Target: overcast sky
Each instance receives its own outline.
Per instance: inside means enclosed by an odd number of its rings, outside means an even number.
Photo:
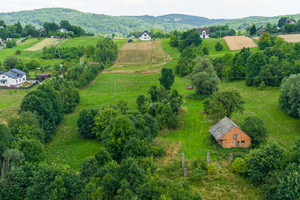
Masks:
[[[211,18],[240,18],[250,16],[271,16],[291,14],[295,14],[300,13],[300,4],[299,0],[0,0],[0,12],[7,12],[25,10],[29,10],[48,7],[59,7],[70,8],[85,12],[120,16],[118,15],[153,15],[155,16],[167,14],[186,14],[206,17]]]

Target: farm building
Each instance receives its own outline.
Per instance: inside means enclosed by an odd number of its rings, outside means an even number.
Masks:
[[[0,71],[0,87],[16,87],[22,85],[26,82],[26,73],[18,69],[15,68],[10,70],[6,72],[4,72]]]
[[[209,31],[210,33],[209,29],[197,29],[197,30],[199,33],[201,38],[206,39],[204,38],[209,38]]]
[[[264,28],[262,28],[258,30],[257,33],[259,33],[261,35],[267,30]]]
[[[226,117],[221,120],[209,130],[216,140],[223,148],[242,147],[248,148],[251,144],[251,137],[249,136],[243,131],[232,121],[227,117]]]
[[[149,31],[145,31],[140,35],[139,39],[145,41],[150,41],[152,36],[152,33],[148,32]]]
[[[50,74],[39,74],[41,75],[36,75],[36,80],[45,80],[52,77],[51,76]]]

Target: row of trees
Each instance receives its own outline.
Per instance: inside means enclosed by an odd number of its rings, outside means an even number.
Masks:
[[[84,53],[84,46],[72,47],[59,47],[51,46],[49,47],[44,47],[43,50],[42,58],[45,59],[54,59],[58,58],[65,59],[79,59]]]
[[[216,58],[212,61],[219,77],[225,77],[227,81],[230,81],[238,79],[246,79],[246,84],[249,86],[258,86],[262,83],[268,86],[280,86],[281,82],[283,78],[288,76],[291,74],[295,74],[300,72],[300,43],[293,44],[285,42],[282,38],[271,39],[270,37],[263,37],[269,35],[268,33],[264,33],[264,34],[260,39],[261,46],[268,46],[261,52],[252,53],[249,49],[243,49],[238,53],[234,55],[228,53],[221,57]],[[266,40],[263,38],[269,38]]]
[[[67,29],[69,33],[67,33],[67,36],[77,37],[85,35],[92,35],[87,33],[86,33],[84,29],[79,26],[73,25],[70,24],[67,20],[63,20],[58,24],[57,24],[53,22],[44,22],[43,26],[44,30],[42,29],[37,29],[33,26],[30,24],[26,25],[23,27],[20,22],[18,22],[12,25],[8,25],[2,20],[0,20],[0,26],[3,28],[0,28],[0,37],[3,39],[10,38],[29,37],[27,36],[38,37],[48,37],[53,35],[57,36],[61,36],[61,32],[57,29],[63,28]]]

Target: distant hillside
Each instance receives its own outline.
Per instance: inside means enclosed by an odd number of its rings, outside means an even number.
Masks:
[[[231,28],[233,28],[237,30],[244,30],[251,25],[255,24],[256,26],[257,27],[264,26],[268,23],[275,24],[273,23],[277,24],[279,19],[284,16],[288,16],[298,21],[300,18],[300,14],[297,14],[293,15],[284,15],[271,17],[267,17],[255,16],[248,17],[237,19],[232,19],[226,20],[223,22],[217,22],[211,25],[227,25]]]
[[[76,10],[63,8],[45,8],[43,9],[4,13],[0,13],[0,20],[4,20],[5,24],[12,24],[20,21],[21,25],[31,24],[38,28],[42,27],[42,26],[45,21],[58,23],[62,20],[67,20],[72,24],[83,27],[87,31],[93,33],[99,33],[106,35],[116,33],[127,35],[129,32],[139,30],[149,30],[152,28],[160,28],[167,32],[174,30],[186,30],[195,27],[223,24],[222,25],[228,24],[232,28],[239,29],[243,29],[252,24],[264,25],[268,22],[275,23],[279,20],[280,16],[274,17],[248,17],[240,19],[209,19],[204,17],[190,16],[192,15],[172,14],[155,17],[146,15],[144,16],[113,16],[81,12]],[[300,18],[300,14],[296,15],[288,15],[298,20]]]

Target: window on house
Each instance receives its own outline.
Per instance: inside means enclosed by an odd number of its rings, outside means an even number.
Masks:
[[[18,80],[16,80],[16,83],[18,83]]]
[[[5,76],[2,77],[5,78]]]
[[[25,78],[23,78],[23,81],[25,81]]]
[[[241,143],[244,144],[246,142],[242,140]]]
[[[238,139],[237,138],[237,134],[234,134],[233,137],[234,140]]]

